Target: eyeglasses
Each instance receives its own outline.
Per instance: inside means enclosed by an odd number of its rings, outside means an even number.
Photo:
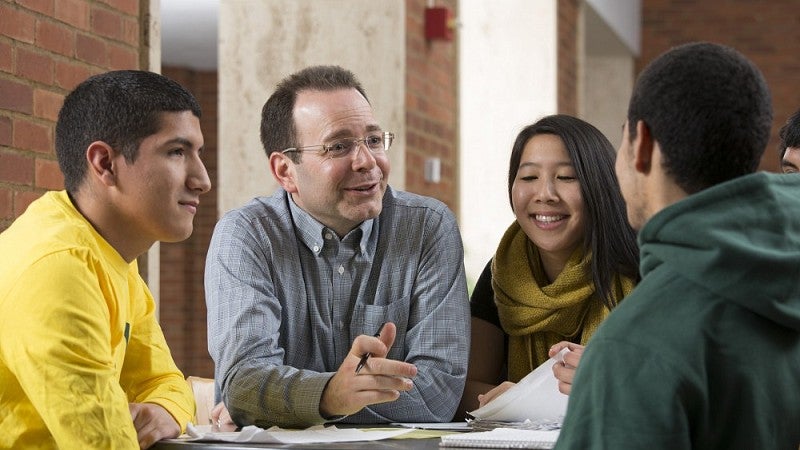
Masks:
[[[358,147],[359,143],[363,143],[373,154],[377,154],[385,152],[390,148],[395,136],[392,132],[381,132],[368,135],[363,138],[347,138],[336,140],[328,144],[322,144],[300,147],[293,147],[282,150],[283,154],[294,152],[298,152],[309,151],[313,149],[321,150],[320,156],[329,156],[332,158],[338,158],[346,156],[350,154]]]

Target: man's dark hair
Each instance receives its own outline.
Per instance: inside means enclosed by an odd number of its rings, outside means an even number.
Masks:
[[[127,162],[135,162],[141,140],[158,132],[162,124],[162,113],[190,111],[199,118],[201,114],[200,106],[192,94],[176,82],[162,75],[147,71],[123,70],[108,72],[93,76],[82,82],[66,97],[59,113],[55,131],[55,145],[59,166],[64,176],[65,189],[71,193],[77,192],[87,172],[86,150],[92,142],[102,141],[123,154]]]
[[[277,85],[276,89],[263,106],[260,132],[262,145],[268,157],[274,152],[297,146],[297,130],[293,115],[293,111],[298,93],[306,90],[329,91],[354,88],[369,102],[367,95],[362,86],[353,73],[338,66],[312,66],[295,73],[284,79]],[[300,161],[300,152],[293,152],[288,155],[296,163]]]
[[[610,309],[615,307],[611,284],[613,274],[620,274],[635,280],[639,278],[638,267],[639,259],[635,233],[628,222],[625,205],[614,169],[615,159],[615,148],[598,129],[583,120],[567,115],[552,115],[543,118],[521,130],[514,143],[509,163],[508,182],[508,193],[513,209],[512,188],[518,173],[521,159],[526,144],[535,136],[541,134],[553,134],[561,139],[572,163],[578,180],[586,214],[583,244],[585,249],[591,253],[591,276],[600,299]]]
[[[780,139],[779,150],[781,160],[785,153],[787,148],[791,148],[800,147],[800,109],[793,114],[781,128],[779,133]]]
[[[649,64],[637,79],[629,105],[628,114],[629,139],[635,140],[637,121],[643,121],[658,144],[664,157],[663,168],[684,191],[691,194],[711,186],[756,171],[768,141],[773,117],[769,90],[762,74],[756,66],[739,52],[731,48],[711,43],[692,43],[676,47],[664,53]]]

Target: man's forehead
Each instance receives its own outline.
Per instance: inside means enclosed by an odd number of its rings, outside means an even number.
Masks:
[[[342,89],[331,91],[303,91],[299,93],[293,113],[296,124],[300,129],[306,126],[329,128],[335,128],[346,125],[361,124],[365,126],[376,125],[372,108],[363,96],[356,89]]]

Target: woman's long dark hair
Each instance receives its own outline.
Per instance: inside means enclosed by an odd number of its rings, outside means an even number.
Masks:
[[[583,120],[567,115],[551,115],[543,118],[521,130],[516,139],[511,152],[508,176],[508,190],[510,202],[513,183],[516,178],[524,148],[529,140],[538,134],[551,134],[560,137],[566,148],[577,175],[586,213],[584,245],[585,250],[591,251],[591,275],[597,292],[605,305],[610,309],[617,305],[611,294],[611,280],[613,274],[619,274],[635,280],[639,279],[638,271],[639,255],[635,232],[627,221],[626,208],[614,170],[615,150],[606,137],[596,128]]]

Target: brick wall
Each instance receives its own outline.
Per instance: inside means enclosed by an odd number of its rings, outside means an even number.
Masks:
[[[0,232],[8,227],[27,207],[31,202],[49,190],[63,189],[63,181],[54,152],[54,125],[65,95],[88,76],[111,69],[138,68],[142,33],[139,23],[139,0],[110,0],[102,1],[80,0],[1,0],[0,5]]]
[[[207,332],[203,274],[206,254],[217,217],[216,187],[217,183],[217,72],[200,72],[180,68],[162,67],[163,74],[178,81],[195,95],[202,108],[201,126],[205,145],[202,156],[212,183],[212,190],[200,199],[201,203],[194,221],[194,230],[190,238],[180,243],[162,243],[160,255],[160,321],[168,344],[178,367],[187,375],[213,377],[213,362],[207,352]]]
[[[424,31],[424,14],[427,2],[423,0],[406,0],[406,120],[407,124],[406,145],[406,190],[440,199],[458,216],[458,90],[457,41],[458,29],[454,30],[454,39],[450,41],[426,41]],[[441,181],[437,183],[426,182],[424,176],[424,162],[428,157],[438,157],[441,161]],[[435,6],[450,8],[453,18],[457,17],[457,0],[439,0]]]
[[[557,5],[557,58],[558,62],[557,73],[557,106],[559,114],[569,114],[574,116],[578,114],[577,96],[578,86],[577,82],[578,72],[577,67],[578,17],[579,9],[578,0],[558,0]]]
[[[774,171],[778,170],[777,134],[780,127],[791,114],[800,107],[800,63],[796,55],[800,55],[800,5],[797,0],[772,0],[768,2],[756,2],[744,0],[722,0],[711,2],[694,2],[667,0],[643,0],[642,35],[642,53],[637,62],[637,72],[658,55],[673,46],[692,41],[704,40],[732,46],[750,58],[763,72],[771,90],[775,115],[771,139],[761,163],[760,169]]]

